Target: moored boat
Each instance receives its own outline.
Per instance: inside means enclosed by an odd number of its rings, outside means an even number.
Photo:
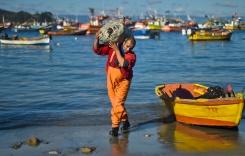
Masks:
[[[89,25],[88,29],[86,33],[88,35],[92,34],[96,34],[100,29],[102,26],[103,25],[99,26],[101,25]]]
[[[132,29],[133,34],[136,40],[137,39],[153,39],[157,37],[160,38],[160,32],[157,30],[150,29],[149,26],[145,25],[145,23],[141,22],[136,22],[133,28]]]
[[[86,30],[60,30],[56,31],[48,31],[48,33],[46,34],[51,35],[57,36],[70,35],[85,35],[86,34]]]
[[[166,25],[162,26],[161,30],[165,32],[178,32],[182,30],[182,25],[178,24],[168,24],[170,25]]]
[[[50,43],[50,38],[47,36],[43,36],[45,37],[31,38],[20,37],[6,38],[0,39],[0,43],[3,44],[18,45],[46,45]]]
[[[188,34],[188,39],[192,41],[201,41],[218,40],[230,40],[232,35],[232,31],[219,29],[196,29],[198,30],[193,30],[190,34],[189,36]]]
[[[151,38],[150,31],[149,29],[135,29],[132,31],[135,38],[136,39],[150,39]]]
[[[174,83],[172,84],[166,84],[160,85],[155,88],[156,93],[164,102],[168,106],[171,115],[175,115],[176,121],[188,124],[210,126],[233,127],[238,126],[242,117],[243,110],[244,104],[244,97],[243,93],[237,93],[232,97],[206,98],[202,96],[208,93],[209,87],[198,84],[190,83]]]

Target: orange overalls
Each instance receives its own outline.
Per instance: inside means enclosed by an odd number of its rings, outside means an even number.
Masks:
[[[131,81],[124,78],[122,73],[121,73],[120,69],[109,66],[108,68],[107,75],[107,81],[108,95],[111,102],[111,107],[112,105],[111,111],[111,115],[112,127],[119,127],[120,122],[122,121],[126,121],[128,118],[126,109],[124,105],[127,97],[128,91],[130,87]]]
[[[136,60],[136,55],[131,51],[125,52],[124,57],[128,64],[127,67],[118,67],[115,62],[117,61],[115,53],[113,49],[108,47],[109,46],[101,46],[100,48],[96,49],[94,49],[95,53],[99,55],[108,55],[108,58],[106,66],[107,76],[107,85],[109,100],[110,98],[112,108],[111,109],[111,116],[112,126],[113,128],[118,127],[121,121],[125,121],[128,119],[127,112],[125,107],[125,103],[130,86],[132,77],[133,77],[133,73],[132,69],[135,64]]]

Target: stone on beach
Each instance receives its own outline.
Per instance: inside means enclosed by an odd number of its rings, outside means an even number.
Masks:
[[[12,146],[11,144],[11,148],[16,149],[16,150],[20,148],[23,144],[23,142],[18,142],[14,143]]]
[[[81,147],[80,150],[82,153],[87,154],[92,153],[95,149],[96,151],[96,147],[92,147],[84,146],[85,147]]]
[[[31,137],[30,138],[26,140],[26,144],[30,145],[31,146],[38,146],[40,143],[41,142],[40,139],[36,138],[38,137],[33,136]]]
[[[144,137],[149,138],[147,137],[151,137],[151,134],[145,134]]]
[[[48,154],[51,155],[59,155],[61,153],[59,151],[53,150],[51,151],[49,151]]]

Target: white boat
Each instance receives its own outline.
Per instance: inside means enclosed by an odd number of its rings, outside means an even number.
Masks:
[[[46,37],[32,38],[8,38],[0,39],[0,43],[3,44],[19,45],[46,45],[50,43],[50,38],[47,36],[48,37],[44,36]]]

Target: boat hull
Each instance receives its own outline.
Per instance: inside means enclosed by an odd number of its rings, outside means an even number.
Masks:
[[[151,39],[160,38],[160,32],[158,30],[142,29],[133,29],[133,32],[132,30],[135,39]]]
[[[150,30],[148,29],[135,29],[133,30],[133,34],[136,40],[137,39],[150,39],[151,38],[150,34]]]
[[[100,25],[89,25],[89,26],[86,33],[88,35],[95,34],[99,31],[102,26]]]
[[[196,32],[195,32],[192,34],[188,36],[188,39],[192,41],[205,41],[220,40],[230,40],[231,38],[232,33],[230,32],[212,32],[198,31]]]
[[[183,123],[195,125],[211,126],[232,127],[237,127],[239,124],[242,117],[244,104],[244,99],[242,93],[237,93],[235,97],[229,97],[210,99],[200,98],[196,99],[196,97],[202,95],[207,91],[207,87],[197,84],[189,84],[182,83],[178,84],[168,84],[156,87],[156,94],[163,100],[165,104],[169,106],[170,111],[175,117],[176,121]],[[181,86],[181,91],[179,90]]]
[[[239,125],[242,116],[243,106],[243,101],[242,97],[239,97],[235,98],[231,98],[209,99],[197,99],[199,100],[176,99],[175,102],[174,110],[176,118],[176,121],[184,123],[197,125],[216,126],[221,126],[234,127]]]
[[[0,39],[0,43],[2,44],[17,45],[48,45],[50,43],[50,39],[48,36],[47,38],[33,39],[20,39],[16,40],[4,39]]]
[[[62,36],[77,35],[85,35],[87,30],[83,30],[69,31],[65,31],[61,30],[63,31],[50,31],[49,30],[48,35],[57,36]]]

